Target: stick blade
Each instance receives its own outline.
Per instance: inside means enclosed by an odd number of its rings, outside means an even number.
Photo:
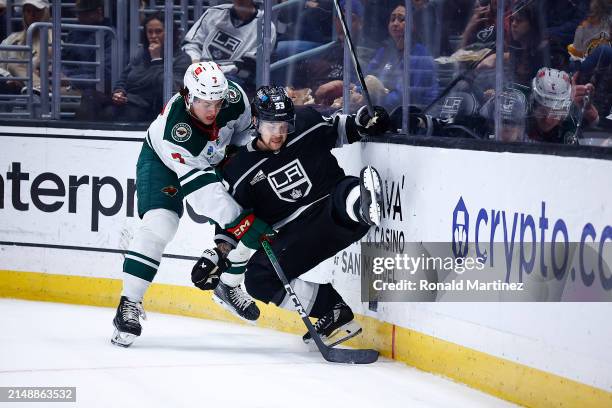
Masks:
[[[322,355],[326,360],[330,362],[350,364],[370,364],[376,362],[379,355],[378,351],[370,349],[342,349],[330,348]]]

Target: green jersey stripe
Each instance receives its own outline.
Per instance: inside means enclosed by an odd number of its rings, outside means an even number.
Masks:
[[[150,266],[142,263],[130,258],[126,257],[124,261],[123,268],[124,272],[150,282],[152,282],[157,272],[157,269]]]
[[[230,274],[235,275],[239,275],[245,273],[246,268],[245,266],[237,267],[233,265],[224,272]]]
[[[178,178],[179,182],[181,182],[185,179],[195,174],[199,171],[201,171],[198,169],[194,169],[188,172],[184,175]]]
[[[140,253],[131,251],[126,251],[126,254],[128,254],[142,259],[150,262],[158,266],[159,266],[160,262],[155,260]]]
[[[181,190],[186,198],[190,194],[208,185],[220,181],[212,172],[207,174],[203,174],[198,176],[192,180],[181,186]]]

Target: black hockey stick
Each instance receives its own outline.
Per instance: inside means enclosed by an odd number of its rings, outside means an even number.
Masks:
[[[370,117],[374,118],[374,111],[370,96],[363,75],[353,44],[347,25],[344,14],[338,0],[334,0],[335,7],[337,11],[341,24],[350,52],[354,67],[364,94],[366,101],[368,112]],[[349,101],[344,101],[347,103]]]
[[[271,247],[269,242],[264,240],[262,246],[280,280],[281,280],[287,293],[292,300],[297,311],[301,317],[324,359],[330,362],[356,364],[369,364],[377,361],[379,353],[375,350],[369,349],[338,349],[327,346],[322,340],[310,321],[306,312],[297,296],[290,285]]]

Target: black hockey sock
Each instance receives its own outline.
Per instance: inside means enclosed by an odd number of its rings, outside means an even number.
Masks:
[[[320,318],[325,314],[329,312],[335,305],[343,300],[339,293],[335,290],[331,284],[321,284],[319,287],[317,297],[314,303],[311,311],[309,317]]]

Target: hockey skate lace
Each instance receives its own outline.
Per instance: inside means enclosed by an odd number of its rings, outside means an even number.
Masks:
[[[138,322],[138,318],[139,316],[146,320],[146,315],[143,308],[141,303],[125,302],[122,309],[122,317],[124,321],[134,322]]]
[[[239,286],[231,289],[230,294],[232,300],[235,305],[239,308],[244,310],[249,306],[252,301],[251,297],[247,293],[243,292]]]
[[[315,323],[314,327],[317,332],[319,332],[325,327],[329,324],[329,315],[326,315],[321,318]]]

